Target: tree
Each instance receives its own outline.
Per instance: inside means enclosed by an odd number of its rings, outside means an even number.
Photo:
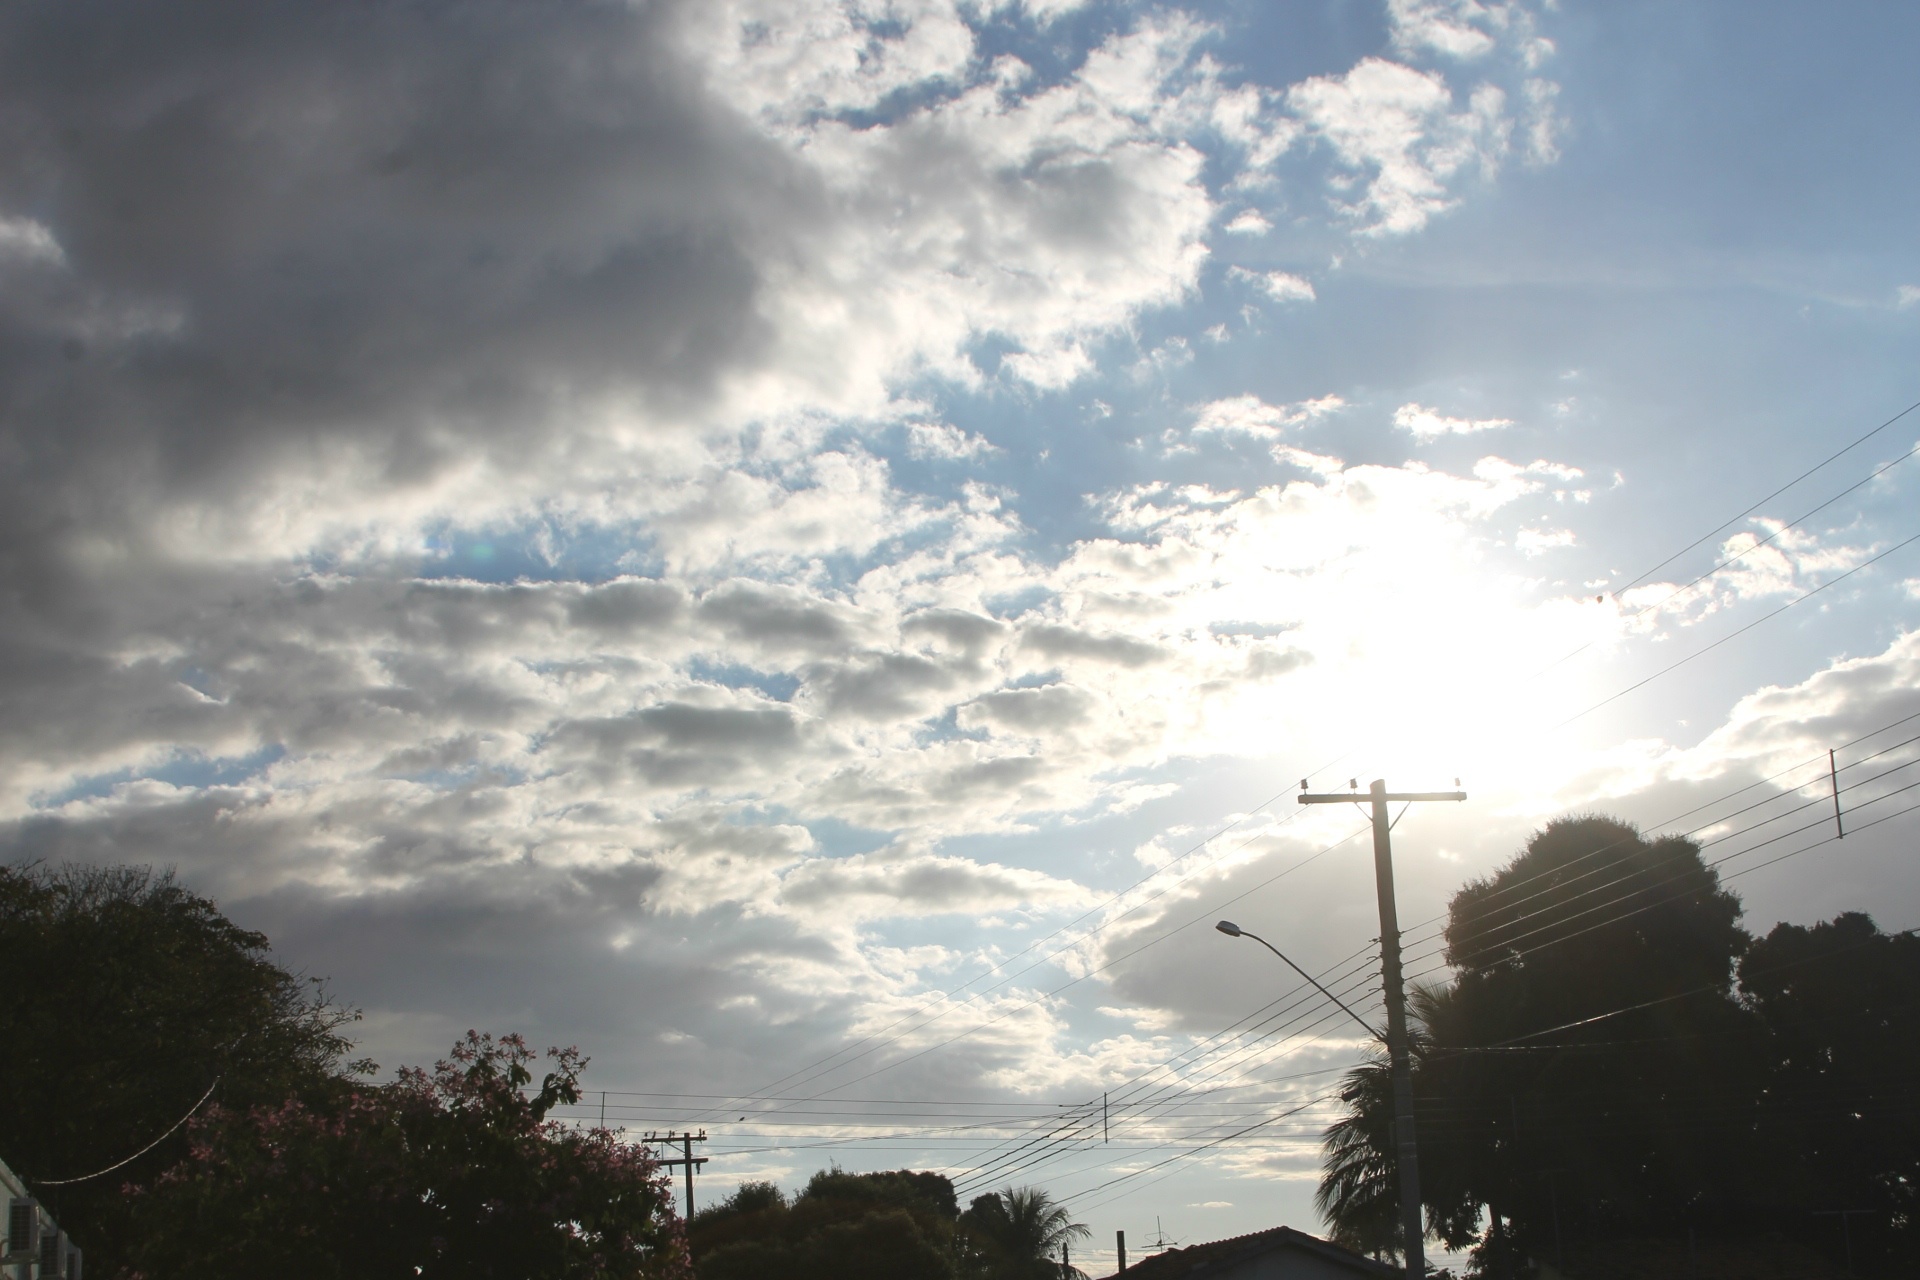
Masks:
[[[1732,992],[1733,966],[1750,941],[1738,924],[1741,908],[1687,839],[1647,839],[1625,822],[1592,815],[1550,822],[1498,875],[1465,885],[1451,902],[1445,935],[1452,982],[1412,993],[1419,1030],[1414,1077],[1427,1227],[1451,1246],[1545,1258],[1578,1240],[1631,1231],[1684,1229],[1686,1213],[1703,1200],[1748,1193],[1751,1150],[1740,1135],[1755,1090],[1757,1025]],[[1321,1199],[1337,1237],[1374,1252],[1398,1248],[1390,1224],[1397,1180],[1390,1130],[1391,1094],[1376,1063],[1350,1074],[1344,1090],[1347,1112],[1327,1133]]]
[[[700,1280],[952,1280],[954,1273],[954,1224],[958,1208],[951,1181],[940,1174],[904,1170],[863,1174],[827,1169],[815,1173],[804,1190],[790,1202],[770,1183],[744,1183],[727,1201],[697,1213],[687,1229]]]
[[[0,1044],[0,1128],[8,1164],[30,1179],[65,1180],[105,1170],[167,1132],[218,1082],[217,1098],[229,1107],[276,1106],[290,1098],[315,1097],[332,1086],[352,1045],[341,1030],[357,1015],[330,1002],[321,988],[274,963],[265,936],[237,927],[210,900],[187,891],[170,876],[135,867],[49,869],[0,867]],[[186,1135],[178,1133],[138,1161],[112,1175],[42,1190],[64,1227],[85,1243],[96,1270],[117,1266],[131,1230],[120,1189],[126,1178],[147,1176],[186,1153]]]
[[[1920,1060],[1920,939],[1911,934],[1885,935],[1866,914],[1850,912],[1810,928],[1781,924],[1752,946],[1740,963],[1740,987],[1766,1028],[1766,1070],[1756,1118],[1765,1165],[1777,1181],[1776,1201],[1817,1210],[1870,1209],[1848,1223],[1857,1262],[1873,1260],[1909,1275],[1920,1269],[1920,1084],[1913,1065]],[[1829,1218],[1816,1241],[1831,1251],[1840,1228]]]
[[[603,1130],[583,1131],[546,1119],[554,1105],[578,1103],[582,1059],[576,1050],[550,1050],[553,1067],[531,1093],[533,1052],[515,1035],[496,1039],[470,1032],[434,1070],[407,1069],[389,1087],[344,1089],[321,1105],[296,1100],[244,1110],[219,1106],[191,1125],[191,1154],[134,1196],[144,1232],[134,1243],[130,1277],[200,1274],[263,1280],[490,1278],[521,1280],[667,1280],[688,1275],[685,1244],[664,1174],[646,1149]]]
[[[1010,1188],[975,1198],[961,1218],[960,1225],[968,1256],[980,1274],[992,1280],[1054,1280],[1063,1274],[1060,1259],[1063,1246],[1091,1235],[1087,1226],[1074,1222],[1065,1207],[1056,1203],[1043,1188]]]
[[[1331,1241],[1374,1258],[1402,1257],[1397,1162],[1393,1157],[1393,1092],[1390,1063],[1378,1052],[1370,1062],[1346,1074],[1339,1095],[1345,1113],[1323,1134],[1323,1174],[1315,1194],[1315,1207],[1328,1224]]]

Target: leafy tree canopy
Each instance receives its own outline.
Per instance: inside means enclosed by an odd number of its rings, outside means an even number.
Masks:
[[[602,1130],[583,1131],[546,1119],[553,1105],[578,1103],[582,1059],[576,1050],[550,1050],[553,1067],[531,1091],[533,1054],[520,1038],[469,1034],[434,1070],[407,1069],[388,1087],[353,1089],[318,1107],[295,1100],[242,1111],[220,1106],[193,1124],[190,1156],[135,1196],[144,1230],[135,1242],[133,1276],[218,1275],[244,1280],[495,1278],[502,1280],[660,1280],[687,1275],[685,1245],[664,1174],[646,1150]]]
[[[167,1131],[218,1081],[217,1098],[232,1108],[274,1104],[330,1089],[351,1046],[341,1031],[356,1015],[328,1001],[322,988],[273,963],[265,936],[242,929],[168,875],[132,867],[0,870],[0,1040],[0,1127],[8,1163],[28,1178],[65,1181],[112,1166]],[[119,1190],[126,1178],[152,1174],[187,1151],[181,1132],[124,1171],[43,1192],[64,1226],[84,1242],[96,1270],[114,1265],[129,1229]]]
[[[1063,1247],[1089,1236],[1089,1228],[1073,1221],[1065,1207],[1055,1202],[1043,1188],[1010,1188],[975,1198],[960,1221],[967,1255],[977,1273],[995,1280],[1053,1280],[1062,1275],[1061,1260]]]
[[[696,1214],[688,1227],[700,1280],[953,1280],[955,1273],[953,1222],[957,1216],[954,1188],[944,1175],[903,1170],[861,1175],[831,1169],[818,1172],[790,1203],[773,1183],[745,1183],[725,1202]]]
[[[1867,914],[1850,912],[1811,927],[1780,924],[1751,947],[1740,965],[1741,988],[1765,1027],[1765,1064],[1756,1127],[1777,1200],[1818,1209],[1871,1209],[1850,1222],[1857,1253],[1920,1268],[1920,1072],[1920,936],[1882,933]]]
[[[1811,929],[1782,925],[1757,943],[1738,925],[1742,907],[1687,839],[1650,839],[1615,819],[1587,816],[1551,822],[1497,875],[1467,884],[1452,900],[1445,934],[1451,981],[1409,993],[1415,1021],[1415,1093],[1427,1230],[1455,1249],[1474,1244],[1481,1274],[1520,1274],[1530,1260],[1554,1258],[1626,1236],[1685,1236],[1689,1228],[1816,1230],[1812,1210],[1870,1205],[1884,1209],[1880,1257],[1913,1254],[1920,1169],[1920,1091],[1911,1070],[1920,1042],[1920,939],[1882,936],[1865,916],[1849,915]],[[1343,1087],[1346,1114],[1327,1131],[1319,1202],[1338,1241],[1373,1254],[1398,1255],[1397,1169],[1391,1140],[1392,1090],[1383,1059],[1351,1072]]]

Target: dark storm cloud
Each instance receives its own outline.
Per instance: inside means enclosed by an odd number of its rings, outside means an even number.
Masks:
[[[555,411],[578,393],[621,392],[672,412],[696,407],[725,371],[753,359],[765,336],[754,311],[766,208],[788,223],[805,219],[808,200],[785,160],[714,107],[672,55],[669,4],[511,3],[316,5],[289,2],[150,5],[102,2],[13,4],[0,13],[0,216],[33,219],[51,231],[65,262],[11,263],[0,309],[0,452],[7,464],[5,547],[10,576],[37,578],[31,562],[80,534],[138,537],[137,519],[155,499],[218,502],[265,469],[359,453],[368,484],[405,489],[481,452],[504,461],[541,457]]]

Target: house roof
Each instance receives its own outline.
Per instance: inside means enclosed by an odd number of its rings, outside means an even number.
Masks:
[[[1225,1272],[1229,1267],[1277,1249],[1290,1249],[1314,1254],[1324,1260],[1351,1270],[1356,1275],[1384,1280],[1401,1275],[1400,1269],[1375,1261],[1317,1237],[1283,1226],[1251,1234],[1174,1249],[1145,1257],[1127,1268],[1126,1280],[1201,1280]]]

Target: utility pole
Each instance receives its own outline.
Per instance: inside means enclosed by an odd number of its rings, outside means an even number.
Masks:
[[[1389,802],[1465,801],[1465,791],[1389,793],[1383,780],[1374,780],[1366,796],[1370,803],[1381,936],[1382,970],[1394,1096],[1396,1151],[1399,1172],[1406,1272],[1409,1280],[1425,1280],[1424,1230],[1400,940],[1391,856]],[[1358,782],[1350,782],[1351,793],[1309,793],[1303,779],[1300,804],[1359,803]]]
[[[685,1175],[685,1219],[690,1220],[694,1214],[693,1183],[695,1167],[707,1163],[708,1157],[692,1157],[691,1148],[694,1142],[704,1143],[708,1138],[703,1128],[697,1135],[690,1131],[676,1134],[670,1130],[664,1136],[651,1132],[646,1135],[646,1144],[657,1149],[661,1146],[680,1142],[683,1154],[679,1157],[658,1159],[658,1163],[665,1168],[684,1167]]]
[[[1839,789],[1837,781],[1837,764],[1834,750],[1829,749],[1830,780],[1836,828],[1838,838],[1844,839],[1844,830]]]

